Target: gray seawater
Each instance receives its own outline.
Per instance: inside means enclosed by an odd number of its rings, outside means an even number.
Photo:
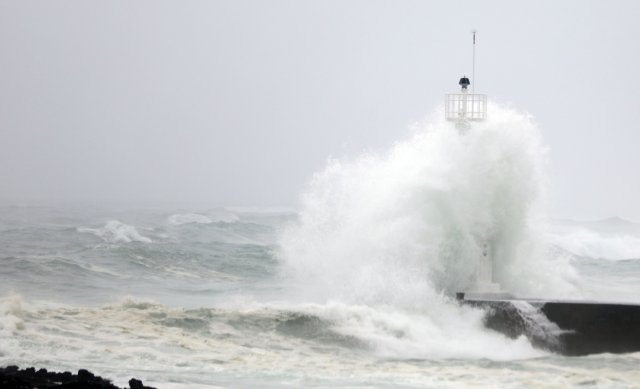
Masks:
[[[453,302],[412,307],[344,299],[311,300],[292,291],[279,254],[279,237],[283,229],[299,216],[288,211],[221,209],[195,210],[99,210],[88,208],[52,208],[19,206],[0,209],[0,365],[38,366],[57,370],[89,369],[122,385],[133,375],[159,387],[436,387],[640,387],[640,354],[604,355],[568,358],[532,348],[525,339],[511,340],[475,325],[468,329],[462,322],[480,322],[482,312],[456,309]],[[559,249],[581,251],[571,255],[571,261],[585,289],[613,299],[639,302],[640,260],[631,258],[589,258],[589,250],[609,250],[614,257],[634,243],[636,225],[613,220],[606,231],[593,225],[558,222],[552,232]]]

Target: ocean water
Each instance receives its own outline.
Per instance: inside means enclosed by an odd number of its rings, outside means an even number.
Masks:
[[[495,277],[502,287],[521,296],[604,300],[640,303],[640,224],[617,218],[586,222],[555,220],[545,213],[547,152],[532,118],[492,103],[487,122],[476,124],[464,134],[436,117],[416,127],[412,135],[385,152],[364,154],[349,160],[334,160],[312,177],[297,206],[291,209],[232,208],[192,209],[12,205],[0,207],[0,365],[13,364],[59,370],[88,369],[123,385],[133,376],[161,388],[234,387],[475,387],[600,387],[623,388],[640,386],[640,353],[566,358],[532,346],[526,338],[511,339],[482,327],[483,310],[457,305],[453,293],[472,287],[480,251],[488,244],[497,264]]]

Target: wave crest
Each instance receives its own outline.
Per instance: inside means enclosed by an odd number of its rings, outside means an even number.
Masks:
[[[112,220],[107,222],[103,228],[77,228],[78,232],[85,233],[91,233],[101,238],[106,242],[111,243],[126,243],[135,242],[152,243],[151,239],[140,234],[134,226],[128,225],[116,220]]]
[[[209,217],[204,215],[193,213],[189,213],[185,214],[177,214],[171,215],[168,219],[169,223],[177,226],[185,224],[195,223],[202,224],[209,224],[213,222]]]

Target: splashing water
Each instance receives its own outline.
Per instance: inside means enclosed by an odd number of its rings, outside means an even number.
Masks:
[[[489,120],[472,125],[469,131],[461,134],[451,122],[439,119],[422,126],[410,139],[397,143],[389,152],[382,154],[365,154],[351,161],[331,160],[325,170],[315,175],[302,199],[302,208],[299,221],[284,232],[281,242],[286,272],[299,282],[301,295],[321,299],[338,299],[351,302],[384,303],[408,307],[429,307],[446,295],[472,287],[483,244],[491,245],[495,264],[494,278],[505,290],[522,295],[565,297],[575,291],[572,284],[573,271],[567,260],[551,256],[543,240],[544,220],[542,209],[545,181],[546,149],[541,143],[538,129],[529,116],[492,103],[489,107]]]

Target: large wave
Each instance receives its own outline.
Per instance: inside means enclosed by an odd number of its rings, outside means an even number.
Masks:
[[[483,337],[473,336],[461,325],[456,337],[444,336],[440,328],[424,321],[429,318],[421,314],[401,315],[395,310],[343,304],[305,304],[294,306],[271,304],[243,303],[238,306],[232,303],[214,308],[187,309],[170,307],[149,301],[129,300],[98,307],[71,307],[41,303],[31,306],[18,295],[0,297],[0,363],[45,366],[56,370],[73,369],[81,360],[82,366],[123,381],[132,370],[145,381],[152,377],[162,381],[185,380],[202,380],[213,373],[246,376],[270,375],[282,371],[287,373],[298,372],[311,376],[325,377],[329,368],[335,375],[334,366],[342,366],[348,375],[359,369],[359,376],[365,376],[383,370],[391,374],[403,374],[404,366],[394,363],[395,358],[424,357],[426,348],[430,355],[466,358],[490,356],[498,360],[510,360],[515,355],[534,357],[545,355],[535,350],[523,339],[514,342],[495,333]],[[376,367],[368,356],[374,351],[390,362]],[[468,320],[480,313],[467,310]],[[42,345],[47,345],[44,355]]]
[[[599,259],[621,260],[632,259],[640,259],[640,225],[620,218],[610,218],[593,222],[557,221],[553,223],[550,232],[550,240],[556,245],[578,256]]]
[[[352,160],[331,160],[325,170],[316,174],[303,196],[299,221],[285,230],[281,242],[286,272],[302,285],[300,293],[321,298],[338,298],[356,302],[383,302],[415,307],[432,304],[439,294],[449,295],[472,287],[483,243],[491,246],[495,263],[494,278],[506,290],[516,294],[542,296],[565,296],[574,290],[572,283],[573,271],[568,261],[551,255],[544,242],[544,216],[541,205],[545,184],[546,149],[541,142],[539,132],[531,117],[496,104],[489,104],[489,120],[474,124],[464,135],[450,122],[438,119],[425,123],[410,139],[397,143],[389,152],[380,154],[366,153]]]

